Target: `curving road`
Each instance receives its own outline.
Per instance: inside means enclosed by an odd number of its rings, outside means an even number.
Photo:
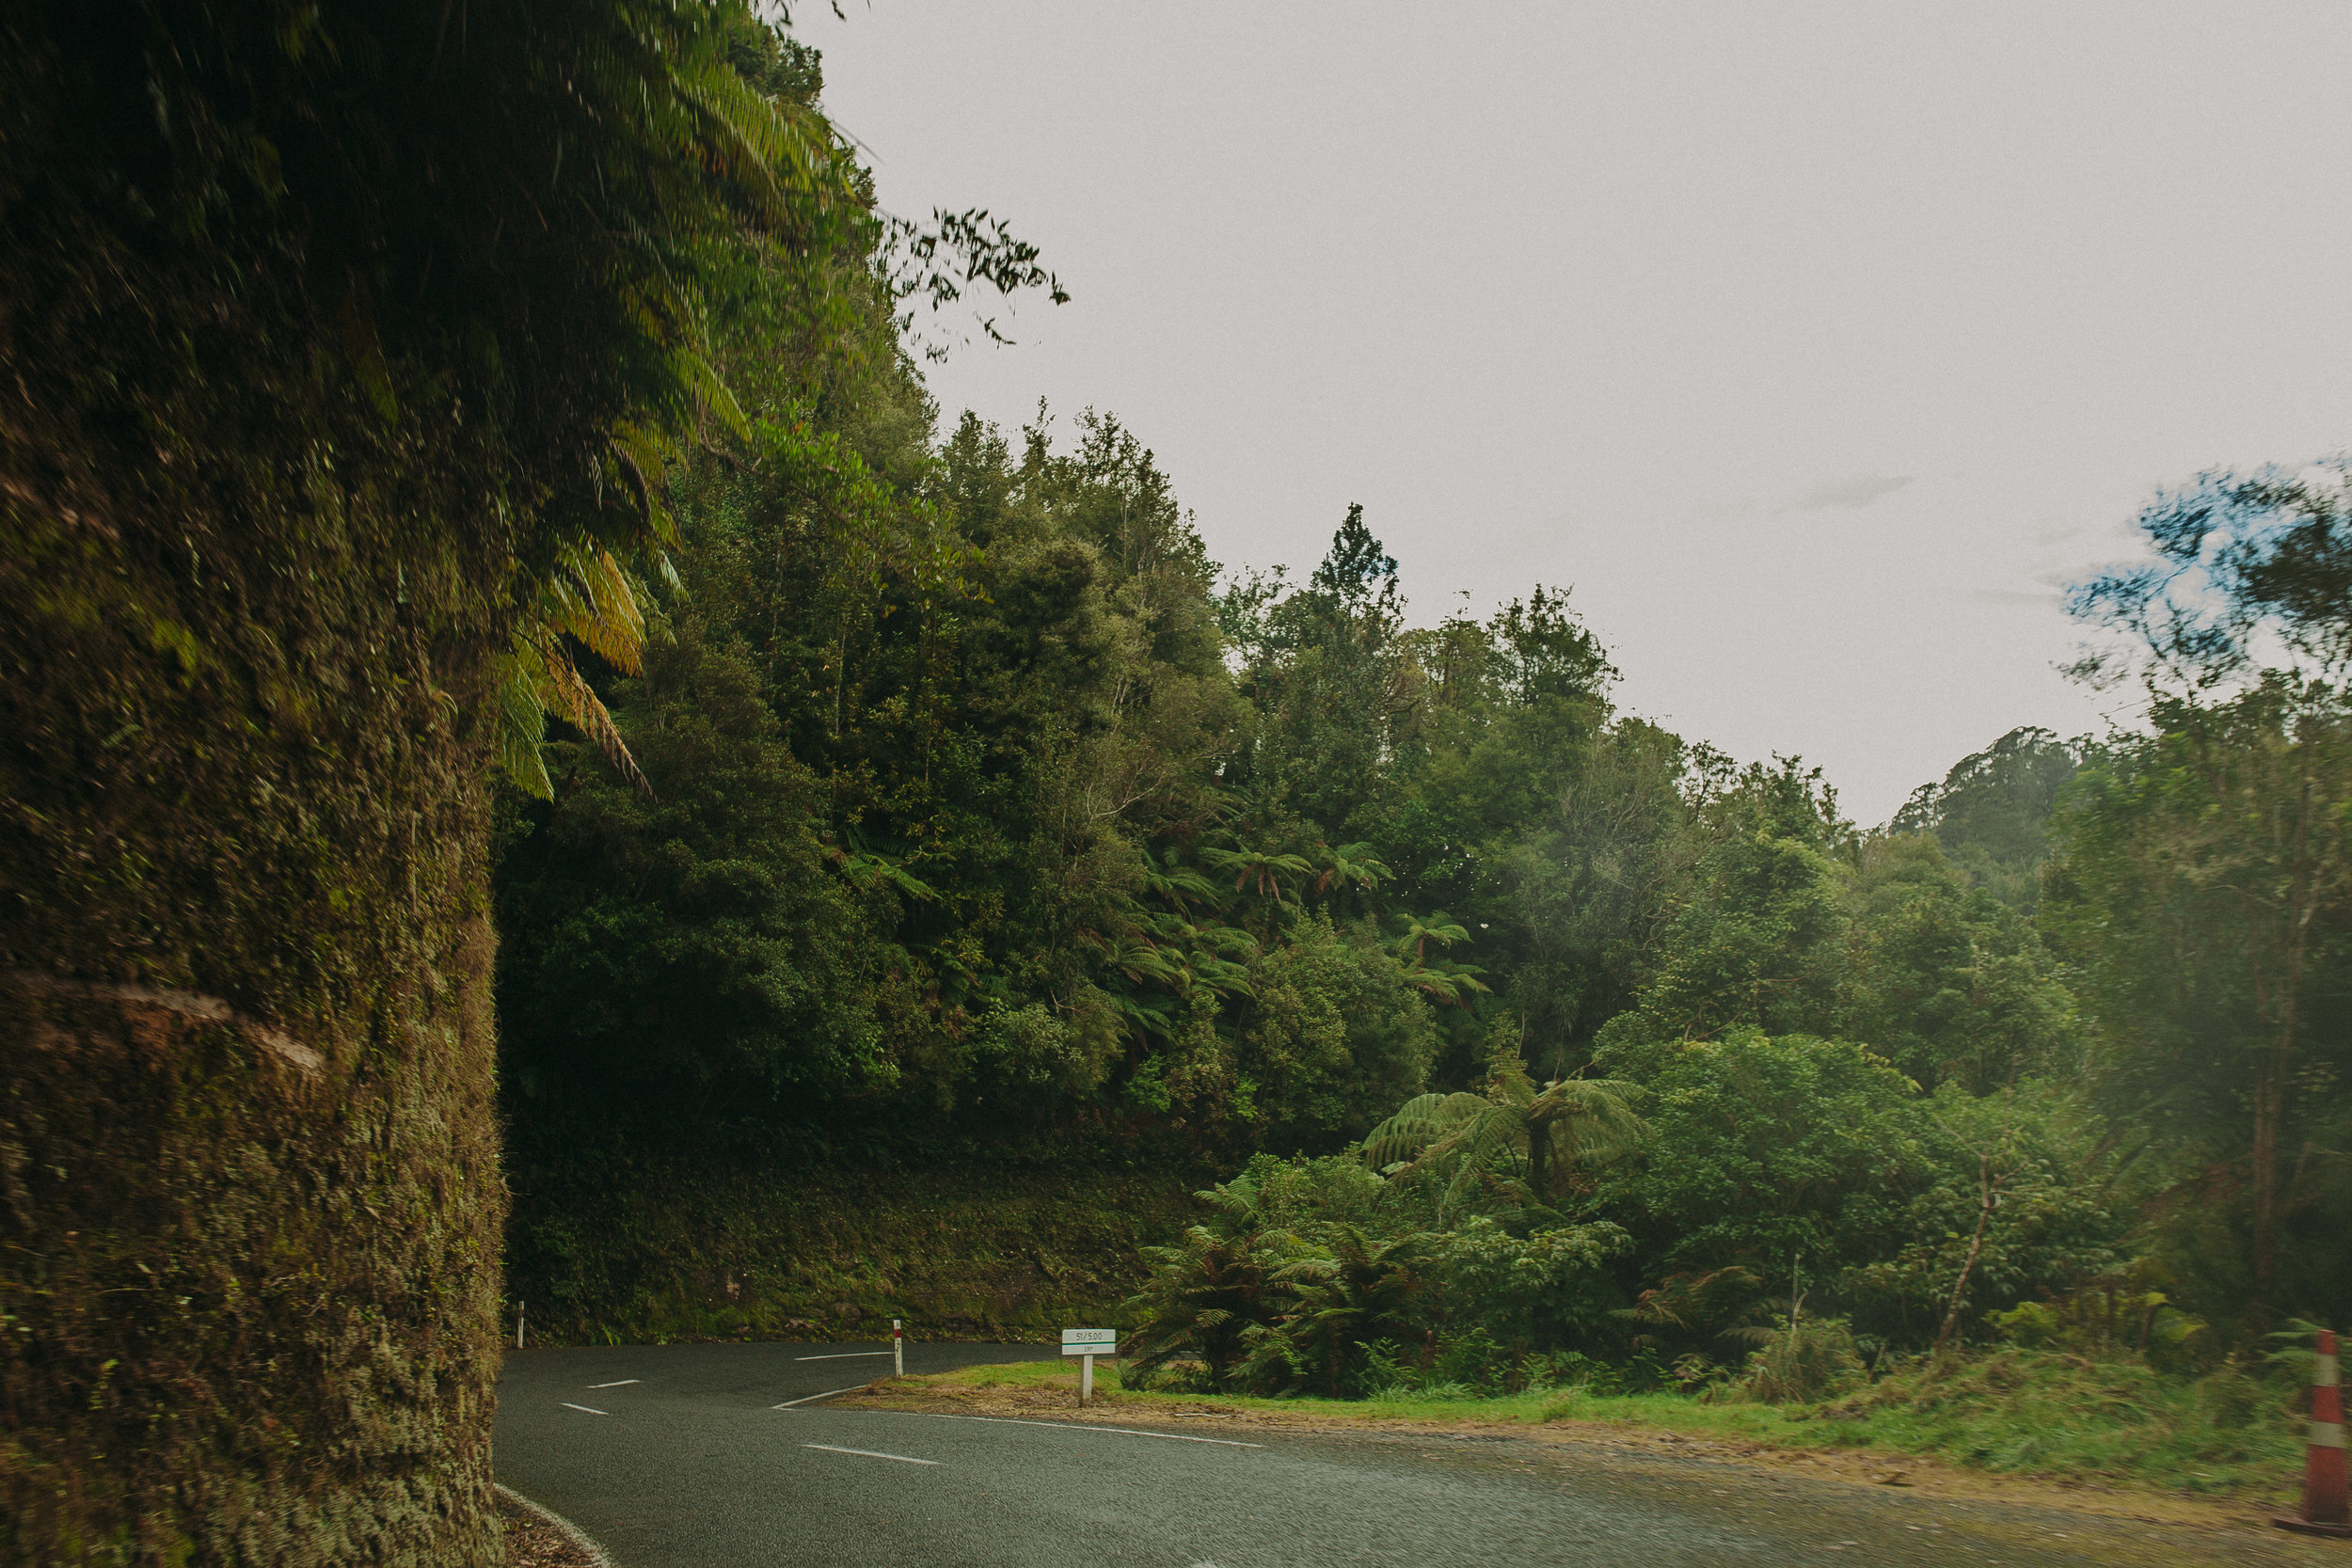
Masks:
[[[889,1370],[882,1346],[772,1344],[597,1348],[518,1353],[507,1360],[496,1433],[499,1480],[579,1523],[625,1568],[1348,1568],[1660,1564],[1715,1568],[1836,1562],[2068,1568],[2095,1563],[2163,1565],[2352,1563],[2348,1549],[2259,1529],[2203,1531],[1794,1476],[1709,1459],[1663,1457],[1613,1445],[1386,1433],[1339,1436],[1160,1422],[1120,1429],[828,1407],[818,1396],[855,1386]],[[910,1373],[1053,1354],[1048,1346],[909,1344]]]

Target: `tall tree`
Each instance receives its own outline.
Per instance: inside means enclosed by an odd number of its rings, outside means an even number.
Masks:
[[[2046,730],[2022,726],[1955,765],[1941,782],[1918,788],[1889,825],[1896,832],[1931,833],[1953,863],[1967,872],[1973,881],[2021,912],[2031,913],[2039,895],[2039,871],[2047,855],[2048,827],[2059,795],[2082,765],[2083,746],[2061,741]]]
[[[2060,808],[2064,860],[2051,879],[2063,902],[2052,923],[2066,954],[2085,970],[2106,1052],[2104,1085],[2111,1106],[2193,1155],[2206,1205],[2244,1203],[2244,1271],[2236,1296],[2251,1333],[2276,1309],[2329,1317],[2347,1299],[2344,1274],[2315,1259],[2343,1253],[2341,1221],[2315,1226],[2308,1179],[2330,1170],[2344,1117],[2333,1087],[2348,1065],[2339,1023],[2352,856],[2344,830],[2352,806],[2352,705],[2345,684],[2352,672],[2352,468],[2338,458],[2298,472],[2209,473],[2153,500],[2138,521],[2152,559],[2077,586],[2071,608],[2122,637],[2077,667],[2094,682],[2137,678],[2149,693],[2149,734],[2118,736]],[[2289,1221],[2311,1239],[2290,1248]]]
[[[2060,817],[2066,853],[2053,877],[2051,922],[2062,946],[2083,969],[2105,1038],[2100,1087],[2112,1110],[2205,1155],[2198,1164],[2214,1200],[2244,1192],[2249,1323],[2262,1328],[2270,1310],[2318,1309],[2319,1302],[2281,1297],[2280,1234],[2309,1155],[2294,1158],[2297,1138],[2329,1140],[2341,1120],[2333,1087],[2352,1064],[2352,1043],[2341,1024],[2352,875],[2352,720],[2332,689],[2280,676],[2228,703],[2162,702],[2152,715],[2159,733],[2090,768]]]

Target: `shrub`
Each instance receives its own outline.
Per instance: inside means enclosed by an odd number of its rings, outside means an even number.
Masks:
[[[1750,1357],[1743,1391],[1750,1400],[1772,1403],[1813,1403],[1835,1396],[1866,1380],[1865,1369],[1851,1330],[1841,1319],[1816,1319],[1798,1323],[1778,1333]]]

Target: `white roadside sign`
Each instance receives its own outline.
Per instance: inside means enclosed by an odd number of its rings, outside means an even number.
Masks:
[[[1097,1356],[1116,1358],[1118,1335],[1116,1329],[1097,1328],[1067,1328],[1062,1331],[1061,1355],[1081,1357],[1079,1402],[1082,1406],[1092,1404],[1093,1366]]]

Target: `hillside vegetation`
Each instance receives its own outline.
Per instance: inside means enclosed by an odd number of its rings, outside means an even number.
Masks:
[[[2257,1363],[2352,1293],[2344,1145],[2347,734],[2342,673],[2352,535],[2327,477],[2213,476],[2150,507],[2144,531],[2162,565],[2085,584],[2075,609],[2117,635],[2085,677],[2143,684],[2150,725],[2075,740],[2018,729],[1929,784],[1884,828],[1850,822],[1821,772],[1792,757],[1744,763],[1620,709],[1607,647],[1561,585],[1535,582],[1492,613],[1417,617],[1373,515],[1337,507],[1328,552],[1299,573],[1222,570],[1141,436],[1107,413],[1050,411],[1010,433],[932,407],[876,254],[851,354],[806,350],[791,289],[749,277],[718,322],[716,361],[741,392],[749,434],[708,439],[669,471],[678,578],[648,580],[644,649],[634,670],[583,659],[613,734],[556,732],[544,795],[508,794],[499,834],[500,1012],[516,1192],[513,1291],[548,1302],[552,1334],[834,1333],[886,1309],[940,1330],[1039,1328],[1124,1286],[1144,1364],[1196,1387],[1343,1397],[1427,1383],[1509,1392],[1578,1370],[1618,1386],[1816,1399],[1959,1347],[2013,1342],[2126,1358],[2180,1379]],[[1089,1293],[1002,1274],[1022,1229],[1080,1235]],[[786,40],[787,90],[817,102],[817,61]]]

